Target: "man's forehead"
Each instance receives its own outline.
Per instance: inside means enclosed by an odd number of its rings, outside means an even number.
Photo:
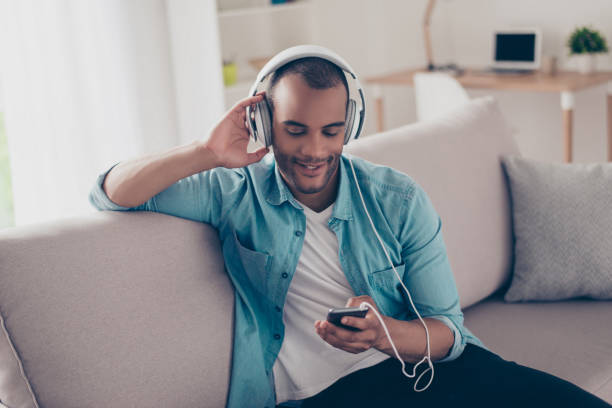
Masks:
[[[289,94],[305,95],[313,93],[315,94],[320,93],[325,93],[329,95],[333,94],[336,98],[347,100],[347,90],[342,82],[338,81],[335,85],[327,88],[315,88],[310,86],[302,75],[296,74],[290,74],[282,77],[275,86],[274,93],[276,95],[281,95],[285,96]]]
[[[334,87],[323,89],[318,89],[312,88],[298,75],[288,75],[280,80],[277,84],[274,90],[274,106],[276,119],[281,122],[289,120],[301,123],[313,122],[314,121],[324,126],[335,122],[344,121],[345,117],[347,97],[345,87],[340,83]]]

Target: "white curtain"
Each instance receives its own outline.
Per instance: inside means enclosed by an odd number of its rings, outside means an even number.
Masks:
[[[215,0],[199,2],[179,0],[0,0],[0,81],[3,85],[5,122],[8,139],[16,226],[78,215],[94,211],[86,198],[98,174],[116,162],[159,151],[205,136],[213,121],[208,114],[205,121],[194,121],[199,112],[206,111],[216,118],[223,110],[221,64],[216,23],[199,29],[197,37],[182,43],[181,32],[199,21],[215,21]],[[194,52],[193,58],[201,62],[197,72],[184,70],[185,54]],[[189,82],[196,84],[192,93],[206,96],[185,98],[184,89]],[[190,20],[184,27],[179,23],[188,16]],[[208,57],[203,63],[199,57],[202,52]],[[180,45],[181,51],[171,49]],[[197,123],[187,127],[183,123]]]

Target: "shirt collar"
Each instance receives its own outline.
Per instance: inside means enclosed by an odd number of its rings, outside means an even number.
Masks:
[[[276,161],[274,159],[272,166],[273,166],[273,170],[272,174],[268,180],[268,189],[267,200],[270,204],[278,206],[286,201],[290,201],[294,206],[298,205],[298,208],[302,209],[301,208],[286,185],[279,171]]]
[[[340,159],[339,169],[340,173],[340,182],[332,216],[334,218],[348,221],[352,220],[352,194],[351,194],[353,178],[348,160],[343,153]]]
[[[352,174],[346,158],[342,155],[339,162],[340,180],[339,187],[332,214],[332,218],[344,220],[352,220],[351,189],[352,181]],[[270,204],[278,206],[288,200],[295,208],[302,209],[302,208],[293,195],[282,178],[277,165],[276,160],[273,163],[273,172],[268,180],[268,189],[267,200]]]

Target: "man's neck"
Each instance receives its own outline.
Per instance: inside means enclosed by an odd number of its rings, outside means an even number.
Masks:
[[[336,199],[338,187],[338,178],[333,183],[330,180],[330,183],[334,186],[328,190],[330,191],[323,190],[322,192],[315,194],[304,194],[296,192],[292,192],[297,200],[311,209],[316,212],[320,212],[324,210],[334,203]]]

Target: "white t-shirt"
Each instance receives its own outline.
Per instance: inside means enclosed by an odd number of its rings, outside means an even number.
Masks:
[[[372,366],[391,357],[373,348],[361,353],[355,354],[336,348],[323,340],[316,332],[314,325],[315,320],[325,320],[329,308],[345,306],[348,299],[355,295],[342,270],[339,259],[339,248],[337,238],[327,224],[332,213],[333,204],[319,214],[302,204],[306,217],[306,232],[302,251],[288,291],[284,308],[283,321],[285,325],[285,336],[279,353],[273,367],[277,404],[290,400],[301,400],[317,394],[342,377],[360,369]]]

